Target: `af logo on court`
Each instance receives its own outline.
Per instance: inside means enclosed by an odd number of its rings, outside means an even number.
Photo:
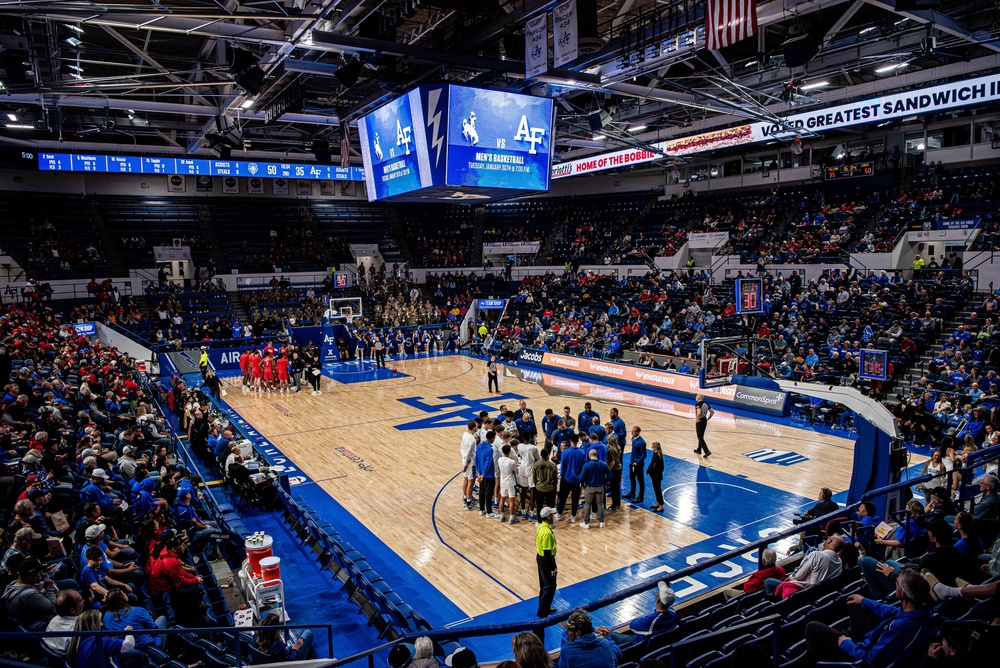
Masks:
[[[480,399],[470,399],[461,394],[438,396],[444,403],[432,404],[426,403],[423,397],[419,396],[397,399],[402,403],[425,412],[435,414],[430,417],[395,426],[396,430],[414,430],[466,426],[469,420],[476,418],[481,411],[486,411],[494,418],[499,409],[499,404],[505,400],[518,400],[527,398],[514,393],[505,393]]]

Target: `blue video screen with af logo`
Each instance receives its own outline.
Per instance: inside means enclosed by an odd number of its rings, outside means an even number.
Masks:
[[[450,85],[449,99],[447,173],[447,185],[487,188],[503,188],[519,190],[548,191],[551,170],[551,136],[553,104],[551,99],[498,91]]]
[[[412,92],[396,99],[362,118],[358,124],[370,200],[382,199],[413,191],[431,184],[426,168],[426,150],[417,144],[413,120],[415,114],[410,104],[419,105],[419,96]],[[424,162],[424,171],[420,169]]]

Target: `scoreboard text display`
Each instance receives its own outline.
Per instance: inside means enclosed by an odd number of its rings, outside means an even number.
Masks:
[[[830,166],[825,169],[825,176],[826,180],[871,176],[875,174],[874,162],[870,161],[866,161],[849,165]]]
[[[341,168],[330,165],[286,163],[238,160],[219,160],[187,158],[39,152],[37,156],[37,168],[42,171],[53,171],[126,174],[153,174],[199,176],[275,178],[340,181],[360,181],[365,179],[361,169],[356,167]]]
[[[551,177],[552,146],[551,135],[554,107],[551,99],[498,91],[434,83],[415,89],[361,119],[359,125],[369,200],[476,202],[548,191]]]
[[[762,279],[758,278],[746,278],[742,279],[736,279],[736,314],[759,314],[763,313],[763,288]]]
[[[888,379],[888,355],[887,351],[862,349],[861,354],[859,376],[862,379],[884,381]]]

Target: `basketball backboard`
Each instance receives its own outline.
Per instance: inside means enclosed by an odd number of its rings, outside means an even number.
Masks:
[[[768,339],[740,337],[720,337],[701,341],[701,368],[699,374],[700,386],[704,389],[730,384],[733,375],[766,375],[765,369],[770,368],[770,363],[773,358],[771,343]]]

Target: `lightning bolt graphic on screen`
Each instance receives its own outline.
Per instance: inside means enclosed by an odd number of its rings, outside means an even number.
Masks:
[[[428,99],[428,112],[429,124],[432,129],[432,141],[431,145],[435,152],[435,167],[438,165],[441,151],[444,141],[444,137],[440,134],[440,127],[442,112],[437,108],[441,91],[441,89],[434,89],[429,92]]]

